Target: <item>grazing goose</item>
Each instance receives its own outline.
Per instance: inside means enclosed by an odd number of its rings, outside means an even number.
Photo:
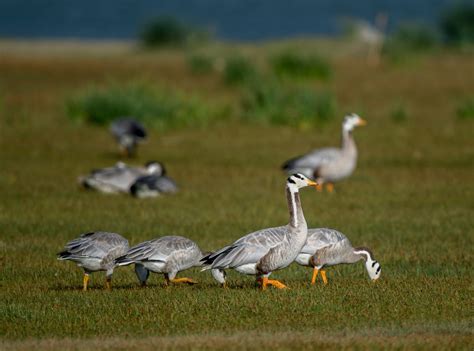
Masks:
[[[85,188],[97,190],[106,193],[121,193],[123,192],[128,193],[132,184],[136,181],[137,178],[147,175],[160,174],[163,167],[163,165],[158,162],[150,161],[143,167],[131,167],[122,162],[118,162],[115,166],[101,169],[94,170],[88,175],[79,178],[79,181]]]
[[[156,172],[153,174],[139,177],[135,181],[130,188],[130,193],[134,196],[139,198],[152,197],[158,196],[165,193],[174,193],[178,191],[178,188],[174,180],[173,180],[166,175],[166,170],[162,164],[161,167],[161,172]]]
[[[251,233],[241,238],[232,244],[223,248],[215,253],[207,255],[200,261],[207,267],[203,269],[218,269],[222,270],[232,268],[243,274],[255,275],[263,290],[269,285],[279,288],[287,288],[284,284],[276,280],[267,279],[272,272],[286,267],[292,263],[305,244],[307,236],[307,225],[300,202],[299,189],[308,186],[317,186],[317,183],[300,174],[294,174],[287,179],[286,192],[290,219],[290,223],[284,227],[269,228]],[[225,281],[225,277],[215,277],[220,282]]]
[[[313,285],[320,270],[324,284],[327,284],[326,272],[321,268],[345,263],[348,264],[354,263],[360,260],[364,260],[366,269],[371,280],[375,281],[380,277],[381,271],[381,266],[375,259],[372,253],[368,248],[362,247],[353,248],[350,242],[346,236],[337,230],[325,228],[318,228],[314,229],[308,229],[308,236],[307,241],[295,261],[300,265],[314,267],[311,283]]]
[[[181,236],[166,236],[159,238],[141,243],[131,248],[122,256],[116,259],[116,264],[121,266],[135,263],[135,271],[139,280],[143,286],[146,284],[150,271],[157,273],[164,273],[166,284],[173,283],[183,283],[194,284],[197,282],[189,278],[176,278],[177,273],[193,267],[202,266],[200,260],[204,255],[196,243],[189,239]],[[218,273],[212,272],[216,277],[220,277]]]
[[[323,189],[321,184],[326,183],[327,191],[332,192],[334,187],[333,183],[343,179],[351,175],[356,167],[357,157],[357,150],[352,133],[353,129],[357,126],[363,126],[367,122],[355,114],[350,114],[345,117],[342,126],[342,144],[341,148],[325,148],[313,150],[309,153],[289,160],[284,163],[282,167],[288,174],[299,172],[310,178],[315,179],[320,185],[319,190]]]
[[[112,276],[115,266],[115,259],[126,253],[129,247],[128,241],[119,234],[107,232],[92,232],[83,234],[79,237],[67,243],[64,251],[58,253],[58,260],[70,260],[76,262],[78,266],[84,268],[83,289],[86,292],[90,273],[97,271],[106,271],[106,287],[110,289]]]
[[[142,124],[130,117],[125,117],[114,120],[111,125],[110,130],[120,147],[123,152],[129,157],[134,156],[137,144],[145,139],[146,139],[147,135],[146,131]]]

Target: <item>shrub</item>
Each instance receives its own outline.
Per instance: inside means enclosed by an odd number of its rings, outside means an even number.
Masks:
[[[161,129],[165,129],[186,126],[196,126],[205,125],[217,116],[217,109],[213,109],[196,98],[190,97],[183,98],[180,94],[161,90],[154,90],[144,85],[114,86],[102,89],[93,87],[75,97],[69,99],[66,103],[68,113],[71,118],[99,125],[107,124],[114,119],[121,116],[133,116],[148,125]]]
[[[225,83],[231,85],[235,85],[245,83],[249,83],[257,79],[257,69],[251,64],[249,60],[241,56],[234,56],[226,60],[225,66],[223,74],[223,78]]]
[[[383,53],[394,59],[400,59],[409,54],[425,52],[433,49],[437,46],[439,41],[436,33],[432,30],[424,26],[416,24],[404,24],[385,41],[383,49]]]
[[[284,52],[271,59],[271,64],[275,73],[280,77],[303,78],[310,78],[324,80],[328,80],[332,74],[331,68],[328,62],[324,59],[318,56],[313,55],[309,56],[304,56],[288,52]]]
[[[459,106],[456,111],[458,117],[464,119],[474,119],[474,97],[471,97],[462,102]]]
[[[461,3],[447,10],[442,17],[440,25],[442,31],[445,39],[448,43],[457,45],[470,44],[474,43],[474,5],[466,3]]]
[[[189,26],[184,24],[175,18],[168,16],[163,16],[152,20],[145,25],[139,36],[141,43],[147,48],[172,47],[182,47],[192,42],[196,41],[201,42],[207,40],[209,37],[209,33],[199,28]]]
[[[299,127],[304,127],[313,126],[320,122],[324,122],[334,117],[336,106],[335,99],[331,93],[327,92],[316,92],[307,88],[300,87],[296,88],[286,88],[274,83],[267,83],[252,84],[246,91],[242,100],[242,105],[244,112],[244,117],[249,120],[254,120],[266,123],[275,124],[281,124]]]
[[[397,122],[397,123],[404,122],[408,117],[408,112],[404,104],[400,102],[392,106],[389,115],[392,121]]]

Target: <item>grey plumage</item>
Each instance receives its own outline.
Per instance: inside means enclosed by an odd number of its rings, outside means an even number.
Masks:
[[[156,173],[152,175],[142,176],[136,179],[130,188],[130,192],[133,196],[141,198],[146,197],[151,197],[158,196],[165,193],[174,193],[178,191],[178,187],[175,181],[170,178],[166,175],[166,171],[163,165],[162,168],[161,173]]]
[[[288,174],[299,172],[310,178],[314,179],[321,184],[327,182],[331,183],[336,182],[345,178],[352,174],[356,166],[357,160],[357,148],[352,135],[353,127],[360,125],[364,125],[366,122],[354,113],[345,117],[342,126],[342,143],[341,148],[326,148],[316,149],[306,154],[289,160],[284,163],[282,167]]]
[[[126,152],[128,156],[132,156],[135,154],[136,148],[139,142],[143,141],[147,137],[147,133],[143,125],[131,117],[122,117],[124,118],[119,118],[113,121],[111,125],[110,130],[112,134],[121,148]]]
[[[127,252],[129,245],[128,240],[116,233],[104,232],[98,232],[92,232],[83,234],[79,237],[69,242],[65,246],[64,251],[58,253],[58,260],[70,260],[77,263],[78,266],[83,268],[86,275],[96,271],[105,271],[109,282],[116,266],[115,259]],[[84,291],[87,287],[86,280],[84,283]]]
[[[204,256],[197,244],[190,239],[180,236],[166,236],[141,243],[131,248],[123,256],[116,259],[117,265],[124,265],[135,264],[137,276],[142,284],[145,284],[150,271],[165,274],[166,281],[174,281],[178,272],[197,266],[201,266],[199,261]],[[187,279],[187,283],[195,283],[186,277],[180,279]]]

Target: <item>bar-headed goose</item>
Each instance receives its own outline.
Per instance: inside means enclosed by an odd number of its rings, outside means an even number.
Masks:
[[[119,118],[113,121],[110,127],[110,131],[115,139],[119,145],[120,149],[124,152],[126,156],[130,157],[134,156],[138,143],[146,139],[147,135],[146,131],[142,124],[137,121],[131,117],[125,117],[123,118]]]
[[[152,174],[139,177],[135,181],[130,188],[130,193],[134,196],[140,198],[151,197],[155,197],[161,194],[171,193],[175,193],[178,191],[178,187],[175,181],[166,175],[166,170],[164,165],[160,164],[161,168],[160,170]]]
[[[180,236],[166,236],[141,243],[131,248],[122,256],[116,259],[116,263],[121,266],[135,263],[135,271],[141,285],[145,286],[150,272],[163,273],[165,278],[166,284],[173,283],[183,283],[194,284],[197,282],[189,278],[176,278],[177,273],[193,267],[199,267],[203,265],[199,262],[204,255],[196,243],[190,239]]]
[[[74,239],[66,244],[64,251],[58,253],[58,260],[70,260],[76,262],[78,266],[84,268],[83,289],[86,292],[90,273],[97,271],[106,271],[106,288],[110,288],[112,276],[115,266],[115,259],[127,252],[129,245],[128,240],[116,233],[104,232],[99,231],[82,234],[79,238]]]
[[[342,144],[341,148],[325,148],[313,150],[307,154],[291,159],[285,162],[282,167],[288,174],[299,172],[310,178],[315,179],[321,186],[325,182],[329,192],[333,191],[333,183],[341,180],[351,175],[356,167],[357,159],[357,149],[352,135],[353,129],[357,126],[363,126],[367,122],[355,114],[350,114],[345,117],[342,124]]]
[[[314,229],[309,229],[307,241],[295,261],[299,264],[305,266],[313,267],[313,274],[311,282],[313,285],[320,270],[324,284],[327,284],[326,272],[322,268],[339,264],[350,264],[364,259],[366,269],[371,280],[375,281],[380,277],[381,271],[381,266],[375,259],[372,253],[368,248],[362,247],[353,248],[350,242],[346,236],[337,230],[325,228],[318,228]]]
[[[106,193],[128,193],[132,184],[141,176],[157,174],[161,174],[161,170],[164,166],[160,163],[155,161],[151,161],[146,163],[145,167],[131,167],[122,162],[118,162],[115,166],[106,168],[93,170],[89,175],[80,177],[79,182],[86,188],[95,190]]]
[[[301,174],[294,174],[287,179],[286,186],[286,193],[290,218],[290,223],[284,227],[269,228],[248,234],[232,244],[204,257],[201,261],[207,267],[203,269],[218,269],[223,270],[231,268],[241,273],[256,276],[263,290],[269,285],[279,288],[287,288],[284,284],[276,280],[267,279],[273,271],[284,268],[291,264],[304,246],[307,236],[307,225],[301,205],[299,189],[308,186],[314,186],[318,184]],[[225,277],[213,277],[222,282]]]

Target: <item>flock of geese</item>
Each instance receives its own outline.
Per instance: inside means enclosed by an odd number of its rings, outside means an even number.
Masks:
[[[116,267],[134,264],[136,275],[141,285],[146,285],[150,272],[164,274],[166,285],[178,283],[196,284],[195,280],[185,277],[177,278],[177,274],[192,267],[200,267],[202,271],[210,270],[215,280],[226,287],[226,270],[231,269],[243,274],[256,276],[256,281],[264,291],[269,285],[282,290],[288,286],[276,279],[270,279],[271,273],[286,268],[293,262],[313,269],[311,284],[315,284],[319,272],[323,281],[327,285],[325,267],[341,264],[350,264],[363,260],[370,279],[374,281],[380,277],[381,267],[369,249],[365,247],[353,247],[348,238],[337,230],[325,228],[308,228],[300,198],[300,189],[307,187],[314,187],[320,191],[325,183],[329,192],[333,190],[333,183],[349,176],[356,169],[357,151],[352,134],[353,128],[366,122],[354,113],[345,117],[342,126],[342,148],[326,148],[313,151],[305,155],[287,161],[282,167],[292,175],[287,178],[285,192],[289,214],[289,223],[283,226],[262,229],[246,235],[226,246],[213,252],[203,252],[195,242],[182,236],[166,236],[143,242],[130,248],[127,238],[115,233],[105,232],[93,232],[84,234],[66,244],[64,250],[58,254],[58,260],[71,260],[84,269],[83,290],[87,290],[89,277],[92,272],[106,271],[106,287],[110,288],[113,271]],[[156,177],[164,177],[164,168],[160,163],[152,162],[139,169],[130,167],[120,163],[114,167],[92,172],[89,176],[81,178],[81,182],[86,186],[106,192],[135,192],[136,196],[149,196],[152,191],[158,192]],[[123,147],[133,149],[137,142],[131,137],[115,137]],[[178,189],[172,180],[168,179],[163,187],[173,192]],[[133,125],[132,119],[121,119],[129,125]],[[106,181],[110,178],[114,178],[113,182]],[[119,129],[112,127],[113,133]]]

